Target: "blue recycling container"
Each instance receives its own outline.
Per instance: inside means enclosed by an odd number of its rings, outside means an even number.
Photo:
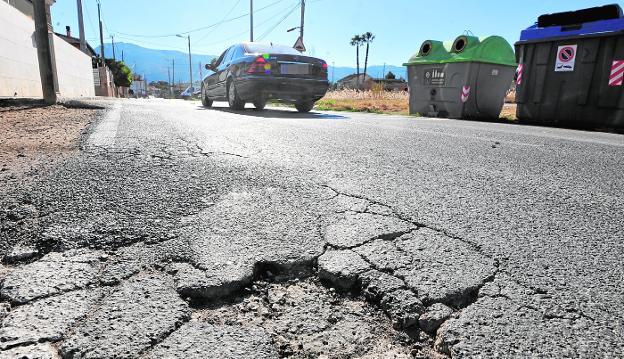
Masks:
[[[601,7],[539,16],[536,24],[522,31],[519,41],[515,44],[518,67],[516,75],[516,90],[517,116],[520,122],[600,129],[624,130],[624,15],[619,5],[608,5]]]

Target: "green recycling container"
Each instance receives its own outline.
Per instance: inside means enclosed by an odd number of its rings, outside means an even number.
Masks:
[[[493,119],[499,117],[504,103],[504,98],[512,83],[517,66],[513,48],[504,38],[497,36],[482,38],[461,35],[453,42],[445,42],[428,40],[423,43],[419,52],[403,65],[408,67],[408,80],[410,91],[410,114],[419,114],[424,116],[463,119]]]

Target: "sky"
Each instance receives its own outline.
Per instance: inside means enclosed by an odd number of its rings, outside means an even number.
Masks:
[[[498,0],[306,0],[304,43],[310,55],[319,57],[336,66],[355,66],[356,59],[355,50],[349,43],[352,36],[369,31],[376,35],[370,49],[369,65],[400,65],[418,50],[423,40],[451,40],[468,31],[478,36],[497,35],[503,36],[512,44],[519,38],[521,30],[533,24],[541,14],[571,10],[614,3],[614,1],[576,0],[528,0],[520,1]],[[112,35],[116,42],[133,43],[147,48],[187,51],[186,38],[178,38],[176,34],[190,34],[193,53],[217,55],[234,43],[249,40],[249,0],[101,0],[105,42],[109,43]],[[299,26],[300,18],[299,0],[254,0],[254,33],[256,40],[291,45],[297,41],[298,30],[288,33],[288,29]],[[52,22],[56,32],[64,32],[66,25],[70,25],[74,36],[78,37],[77,0],[57,0],[52,9]],[[83,0],[86,39],[94,47],[99,46],[97,0]]]

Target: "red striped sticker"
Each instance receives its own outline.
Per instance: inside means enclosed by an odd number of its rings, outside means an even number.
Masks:
[[[522,84],[523,74],[523,68],[524,68],[523,64],[519,64],[517,70],[516,85],[518,85],[518,86]]]
[[[624,75],[624,61],[622,60],[615,60],[617,61],[613,61],[609,78],[609,86],[621,86],[623,85]]]
[[[468,100],[470,93],[471,87],[469,86],[463,86],[462,90],[461,99],[462,103],[466,103]]]

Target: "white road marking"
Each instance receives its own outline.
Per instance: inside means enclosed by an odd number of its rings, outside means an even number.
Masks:
[[[121,117],[121,103],[115,103],[113,109],[108,112],[105,119],[99,124],[89,138],[87,144],[87,148],[94,147],[109,149],[114,147],[119,125]]]

